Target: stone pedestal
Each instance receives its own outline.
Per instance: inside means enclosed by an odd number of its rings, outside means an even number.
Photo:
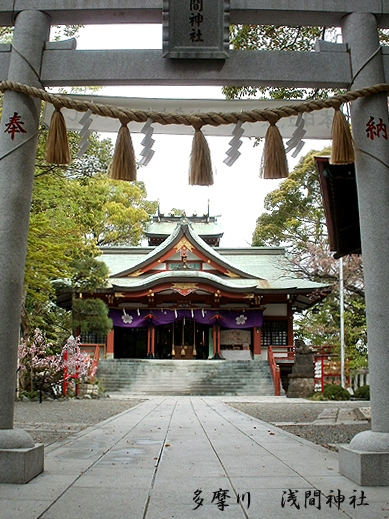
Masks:
[[[44,461],[44,448],[43,444],[35,444],[31,436],[25,430],[14,428],[16,429],[0,429],[0,483],[12,483],[23,484],[28,482],[43,471]]]
[[[288,374],[289,381],[287,395],[288,398],[304,398],[309,396],[313,392],[314,388],[314,379],[311,377],[302,377],[292,374]]]
[[[37,444],[30,448],[0,449],[0,483],[4,483],[25,484],[44,471],[44,444]]]
[[[353,438],[350,445],[345,445],[339,446],[339,472],[361,486],[389,486],[389,435],[386,433],[380,433],[372,431],[363,431]]]
[[[314,355],[311,353],[307,354],[296,354],[295,361],[292,371],[288,376],[289,381],[287,395],[288,398],[303,398],[309,396],[314,389]]]

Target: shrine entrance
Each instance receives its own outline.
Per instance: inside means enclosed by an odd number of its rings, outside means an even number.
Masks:
[[[115,358],[120,359],[143,359],[147,358],[147,339],[148,337],[147,328],[143,327],[137,328],[133,328],[115,327]]]
[[[174,360],[206,360],[209,356],[209,346],[210,342],[209,338],[212,333],[212,326],[208,326],[188,319],[180,319],[172,323],[156,326],[154,330],[154,357],[152,358],[163,360],[169,359]],[[148,354],[148,342],[150,342],[151,335],[148,327],[129,328],[125,327],[115,326],[114,331],[115,342],[114,351],[114,359],[142,359],[151,358]]]
[[[201,323],[196,323],[195,321],[184,318],[173,323],[172,330],[173,335],[171,339],[172,349],[172,358],[175,359],[189,360],[200,359],[207,359],[209,354],[208,345],[209,329],[213,328]]]
[[[154,358],[159,359],[174,359],[186,360],[207,359],[209,355],[209,337],[212,327],[186,319],[181,319],[176,322],[155,327],[155,333]],[[144,359],[148,357],[147,352],[148,331],[147,327],[133,328],[115,327],[115,346],[114,357],[117,359],[125,358],[130,359]]]

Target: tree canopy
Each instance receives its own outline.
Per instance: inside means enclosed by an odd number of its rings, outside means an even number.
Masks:
[[[43,127],[39,133],[30,217],[21,323],[22,337],[27,338],[37,327],[54,340],[62,336],[68,336],[76,323],[85,331],[94,331],[102,333],[112,326],[100,301],[85,303],[80,299],[77,303],[77,311],[72,315],[56,305],[55,290],[62,285],[71,286],[74,293],[86,290],[92,292],[96,288],[105,284],[108,274],[107,266],[98,260],[99,247],[103,245],[138,245],[144,234],[145,224],[156,209],[158,203],[148,201],[144,182],[127,183],[108,179],[106,173],[113,154],[113,145],[109,139],[100,140],[96,134],[91,134],[89,148],[81,159],[76,158],[80,138],[78,132],[67,132],[73,161],[69,166],[57,166],[48,164],[45,160],[45,148],[48,132]],[[77,36],[81,26],[52,27],[50,39],[55,40]],[[0,42],[12,42],[13,27],[3,27],[0,31]]]
[[[314,52],[317,39],[321,39],[332,42],[337,42],[340,35],[340,28],[309,26],[290,27],[284,26],[243,24],[230,26],[230,44],[234,50],[262,50],[287,51]],[[296,99],[329,97],[330,91],[326,89],[305,89],[282,87],[277,88],[245,86],[228,86],[223,88],[223,92],[227,99],[238,99],[248,97],[252,97],[268,99]],[[379,29],[379,37],[382,45],[389,45],[389,29]]]
[[[74,324],[81,325],[80,317],[89,314],[89,331],[107,331],[109,321],[99,305],[92,310],[79,308],[76,321],[72,323],[71,315],[55,305],[55,289],[61,284],[71,285],[73,291],[90,290],[104,286],[108,274],[107,267],[97,259],[100,245],[138,245],[142,239],[146,222],[156,209],[156,202],[149,202],[143,182],[126,183],[108,179],[105,172],[112,157],[113,147],[110,140],[101,140],[92,133],[90,146],[84,158],[74,160],[70,166],[60,167],[47,164],[43,155],[48,131],[42,130],[39,137],[31,208],[25,276],[25,285],[22,315],[22,335],[27,336],[37,327],[54,336],[71,333]],[[72,157],[77,153],[79,136],[75,133],[69,133],[69,139]],[[96,315],[99,311],[101,319],[98,327]],[[81,330],[87,329],[84,322]]]
[[[314,161],[315,155],[328,155],[331,149],[327,148],[321,151],[312,151],[302,158],[286,180],[281,182],[278,188],[268,194],[264,201],[265,211],[258,218],[252,241],[252,246],[287,246],[295,272],[300,276],[319,282],[332,285],[332,292],[319,307],[319,311],[309,311],[295,319],[296,328],[295,333],[315,344],[339,344],[339,265],[329,249],[328,238],[319,180]],[[354,365],[364,364],[366,353],[366,332],[364,294],[363,269],[361,256],[346,256],[343,261],[345,304],[345,323],[347,351]]]

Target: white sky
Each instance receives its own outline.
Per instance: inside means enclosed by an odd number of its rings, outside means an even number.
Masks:
[[[187,214],[191,214],[195,211],[199,214],[206,212],[209,199],[211,215],[222,215],[219,219],[224,235],[221,241],[221,247],[250,246],[257,217],[263,212],[263,201],[266,194],[278,187],[279,181],[259,179],[259,172],[263,146],[253,147],[253,141],[243,138],[243,144],[239,150],[242,154],[231,168],[223,164],[231,137],[207,137],[211,153],[214,175],[214,185],[209,187],[195,186],[188,186],[188,169],[192,140],[190,136],[154,135],[155,143],[153,147],[155,154],[149,164],[138,171],[138,179],[145,182],[149,200],[160,200],[161,210],[166,213],[175,207],[186,210]],[[87,26],[81,30],[76,49],[162,49],[162,25],[144,25]],[[223,99],[220,87],[144,86],[120,87],[105,87],[99,91],[99,95],[108,95],[130,97],[208,99]],[[295,160],[288,155],[289,170],[291,171],[301,156],[305,154],[311,149],[321,149],[329,143],[322,141],[307,141],[299,156]],[[133,133],[132,138],[137,158],[142,149],[141,142],[143,135]],[[102,136],[111,138],[115,141],[116,135],[111,134]]]

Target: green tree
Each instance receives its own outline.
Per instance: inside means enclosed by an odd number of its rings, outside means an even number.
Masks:
[[[175,216],[180,216],[184,214],[185,212],[185,210],[184,209],[172,208],[168,213],[169,215],[172,214]]]
[[[279,188],[269,193],[264,202],[265,212],[258,217],[256,227],[253,234],[253,246],[286,246],[290,252],[293,266],[297,275],[332,286],[332,292],[319,307],[319,312],[310,310],[295,319],[295,332],[313,344],[332,344],[339,345],[339,329],[340,325],[339,304],[339,266],[329,249],[326,225],[319,180],[314,161],[314,155],[329,155],[329,148],[320,152],[312,151],[302,158],[288,178],[280,183]],[[361,256],[346,256],[343,261],[344,269],[345,315],[345,340],[348,347],[347,352],[355,365],[364,364],[366,355],[366,329],[364,299],[363,269]]]
[[[26,338],[37,326],[52,339],[71,334],[74,325],[70,312],[65,312],[55,304],[55,290],[65,286],[75,296],[82,291],[92,292],[105,284],[108,274],[106,266],[97,259],[100,245],[138,244],[143,235],[145,223],[156,209],[156,203],[147,201],[144,183],[127,183],[109,180],[105,173],[112,158],[113,147],[110,140],[100,140],[93,134],[90,139],[91,144],[84,158],[74,160],[70,166],[59,167],[47,164],[43,158],[47,132],[42,130],[39,139],[30,220],[25,278],[25,294],[22,312],[22,335]],[[74,315],[79,325],[80,316],[84,316],[89,327],[88,331],[97,331],[96,322],[106,330],[111,325],[102,306],[102,302],[88,303],[88,307]],[[79,137],[77,133],[69,133],[69,139],[72,157],[77,153]],[[94,317],[100,312],[100,322]],[[90,313],[92,318],[86,318]]]
[[[340,32],[340,28],[316,27],[306,26],[292,27],[268,25],[254,25],[245,24],[230,26],[230,44],[234,50],[257,50],[315,52],[315,43],[319,39],[336,42]],[[284,87],[275,88],[271,87],[238,86],[228,86],[223,88],[223,92],[227,99],[239,99],[247,97],[254,97],[268,99],[296,99],[329,97],[330,91],[326,89],[303,89]],[[379,29],[380,44],[389,45],[389,29]]]
[[[270,245],[274,246],[287,245],[294,251],[300,250],[310,244],[324,243],[326,236],[325,219],[318,176],[314,164],[314,155],[327,155],[331,152],[328,147],[320,152],[312,151],[302,158],[286,180],[280,183],[279,188],[266,195],[264,202],[265,213],[259,216],[253,236],[253,246]]]
[[[83,231],[86,238],[94,242],[97,246],[116,245],[138,245],[144,234],[145,226],[150,217],[155,211],[157,203],[146,200],[147,193],[143,182],[130,183],[108,179],[104,173],[98,173],[88,179],[82,178],[74,181],[71,186],[72,194],[69,200],[69,209],[72,213],[75,221]]]
[[[325,35],[332,37],[333,30],[326,30],[321,27],[291,27],[267,25],[232,25],[230,28],[230,43],[234,50],[261,50],[284,51],[314,51],[315,43],[318,38],[324,38]],[[308,97],[321,97],[329,95],[325,90],[299,89],[285,87],[277,88],[245,86],[241,87],[228,86],[223,88],[224,95],[229,99],[243,98],[248,97],[271,98],[276,99],[295,98],[300,99]]]
[[[108,308],[102,300],[97,298],[83,299],[79,298],[74,300],[73,305],[73,326],[80,329],[82,333],[94,332],[94,333],[102,335],[107,334],[113,327],[112,321],[108,316]]]
[[[105,175],[112,157],[113,149],[111,140],[102,140],[92,134],[87,152],[81,159],[75,159],[70,166],[59,166],[47,164],[44,158],[47,130],[41,130],[38,142],[30,218],[21,323],[22,337],[26,340],[38,326],[51,340],[60,340],[71,333],[74,325],[80,325],[83,331],[107,331],[111,325],[103,301],[81,300],[75,304],[80,307],[74,315],[74,324],[70,314],[55,304],[57,287],[67,285],[73,294],[87,290],[91,292],[105,283],[108,273],[104,264],[97,259],[100,245],[137,245],[143,237],[145,225],[150,215],[155,212],[157,203],[148,201],[145,186],[142,182],[128,183],[109,180]],[[81,26],[54,26],[51,31],[51,39],[56,41],[71,37],[77,37]],[[0,43],[12,43],[13,27],[2,27],[0,31]],[[79,135],[75,132],[68,133],[72,157],[77,156]],[[77,90],[85,91],[85,87]]]

